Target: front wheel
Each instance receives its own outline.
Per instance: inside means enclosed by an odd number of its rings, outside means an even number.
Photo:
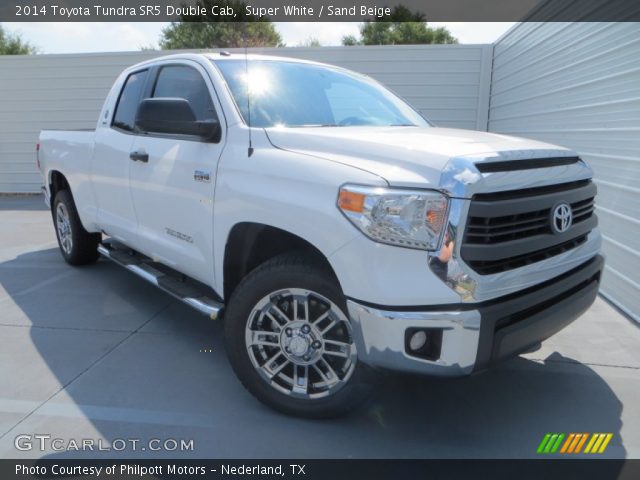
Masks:
[[[301,254],[279,256],[267,262],[248,275],[236,289],[225,313],[225,336],[228,355],[233,368],[243,384],[256,398],[275,409],[288,414],[314,418],[335,417],[346,413],[364,400],[371,389],[371,374],[359,363],[344,298],[332,274],[320,265]]]

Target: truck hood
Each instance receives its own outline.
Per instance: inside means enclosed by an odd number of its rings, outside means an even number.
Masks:
[[[305,127],[301,128],[270,128],[266,130],[269,140],[276,148],[306,154],[352,166],[382,177],[392,186],[420,187],[438,186],[443,167],[454,157],[474,157],[475,162],[500,159],[535,158],[571,155],[571,150],[537,141],[504,135],[468,130],[428,127]]]

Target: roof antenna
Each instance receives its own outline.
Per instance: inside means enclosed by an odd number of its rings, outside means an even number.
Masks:
[[[247,108],[248,118],[249,134],[249,138],[248,157],[251,157],[254,151],[252,144],[252,128],[251,119],[250,96],[250,84],[249,75],[248,58],[247,47],[246,32],[245,30],[244,43],[245,65],[246,84],[247,90]]]

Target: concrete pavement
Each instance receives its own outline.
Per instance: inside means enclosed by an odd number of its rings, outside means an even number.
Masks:
[[[58,252],[50,216],[39,197],[0,197],[0,456],[4,458],[40,457],[259,458],[393,458],[460,457],[506,458],[535,456],[535,449],[546,432],[610,432],[614,435],[604,457],[640,457],[640,329],[601,298],[574,324],[543,344],[541,350],[505,363],[488,372],[463,379],[432,379],[392,376],[383,380],[375,395],[364,407],[345,418],[328,421],[308,421],[279,415],[258,403],[239,385],[225,357],[220,324],[207,319],[119,267],[103,260],[92,266],[75,269],[65,264]],[[59,446],[88,439],[112,447],[128,445],[121,451],[54,452],[50,447],[41,452],[32,436],[37,433],[60,439]],[[158,439],[154,446],[185,440],[193,449],[150,451],[149,439]],[[14,439],[22,434],[33,440],[31,450],[17,450]],[[134,451],[130,439],[139,439]]]

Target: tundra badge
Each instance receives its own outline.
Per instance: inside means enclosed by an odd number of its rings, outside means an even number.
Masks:
[[[210,183],[211,179],[211,175],[210,172],[208,172],[200,170],[195,170],[194,173],[194,180],[198,182]]]

